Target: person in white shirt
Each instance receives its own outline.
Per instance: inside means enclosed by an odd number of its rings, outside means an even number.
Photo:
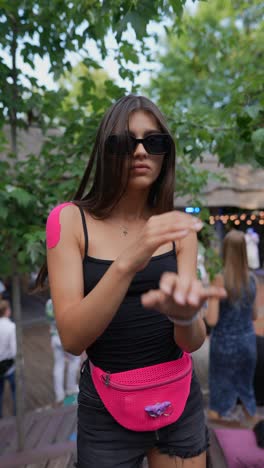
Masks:
[[[6,288],[3,281],[0,279],[0,297],[1,299],[3,294],[6,290]]]
[[[253,270],[258,269],[260,268],[259,249],[258,245],[259,243],[259,235],[255,232],[253,228],[248,228],[245,235],[248,264],[249,268]]]
[[[65,397],[66,396],[74,395],[78,393],[79,388],[77,384],[77,374],[80,369],[81,357],[69,353],[64,351],[58,332],[54,315],[52,300],[48,299],[45,309],[47,318],[50,324],[51,344],[53,350],[54,362],[53,373],[54,389],[57,406],[58,405],[62,404]],[[66,390],[64,387],[64,372],[66,363],[67,361],[66,386]]]
[[[9,302],[5,300],[0,300],[0,418],[2,417],[3,395],[4,391],[4,387],[5,381],[8,381],[10,386],[13,402],[13,412],[15,415],[15,395],[16,391],[15,380],[15,368],[16,346],[16,326],[10,319],[11,312]]]

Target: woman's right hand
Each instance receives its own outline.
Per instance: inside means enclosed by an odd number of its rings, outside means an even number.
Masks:
[[[202,229],[203,225],[202,221],[195,217],[179,211],[173,211],[153,216],[149,218],[136,240],[127,247],[118,258],[118,262],[123,266],[124,270],[134,274],[143,269],[147,265],[154,253],[161,245],[181,239],[187,236],[191,231],[196,232],[200,231]]]

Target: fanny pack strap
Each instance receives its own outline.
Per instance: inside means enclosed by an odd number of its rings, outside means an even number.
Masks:
[[[94,366],[91,360],[90,361],[90,358],[88,362],[91,374],[92,375],[94,367]]]

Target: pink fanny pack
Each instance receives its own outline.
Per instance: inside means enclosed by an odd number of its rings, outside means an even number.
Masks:
[[[155,431],[176,421],[181,415],[185,407],[190,390],[192,374],[192,361],[189,353],[184,353],[180,359],[156,365],[124,372],[116,373],[108,373],[95,366],[90,362],[91,375],[96,389],[107,410],[119,424],[128,429],[135,431]]]

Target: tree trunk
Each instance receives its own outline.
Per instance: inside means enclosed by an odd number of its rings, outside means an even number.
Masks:
[[[24,364],[22,348],[22,338],[21,305],[21,290],[20,279],[18,273],[14,272],[12,279],[12,297],[14,320],[16,324],[17,353],[16,358],[16,415],[17,437],[17,450],[20,451],[24,449],[25,442],[24,425],[24,400],[25,402],[24,393],[24,372],[23,370]]]
[[[14,272],[12,279],[12,296],[13,308],[14,320],[16,324],[17,353],[16,358],[16,372],[15,376],[16,384],[16,416],[17,438],[17,451],[23,451],[25,444],[24,419],[24,408],[25,404],[24,391],[24,364],[22,348],[22,338],[21,305],[21,290],[20,279],[18,273]]]
[[[16,414],[17,440],[17,450],[22,451],[25,445],[24,420],[24,380],[23,363],[22,340],[21,307],[21,292],[20,279],[17,268],[16,259],[14,258],[13,266],[12,285],[12,296],[14,319],[16,326],[17,349],[16,362]],[[18,95],[17,86],[17,66],[16,62],[18,29],[17,24],[17,17],[10,16],[12,32],[11,54],[12,60],[12,71],[11,75],[13,80],[12,86],[13,92],[13,102],[10,108],[11,145],[11,149],[16,158],[18,157],[17,144],[17,110],[16,108]]]

